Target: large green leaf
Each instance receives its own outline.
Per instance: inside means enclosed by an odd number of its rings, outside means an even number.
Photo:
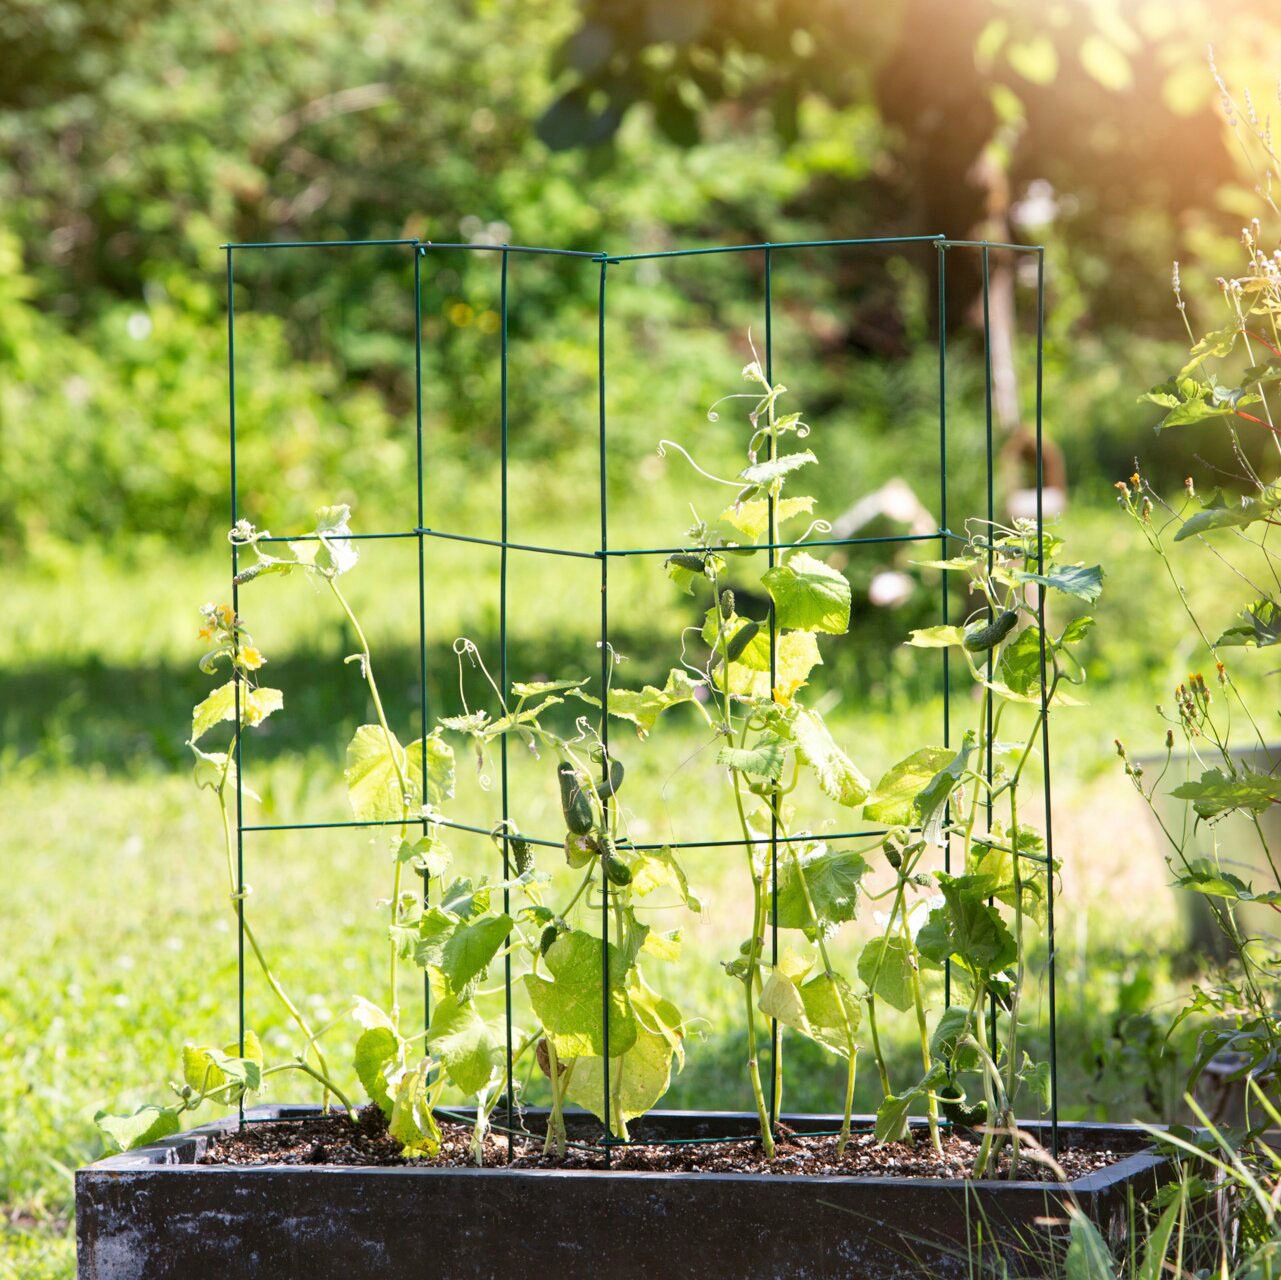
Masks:
[[[937,845],[942,844],[944,821],[947,810],[947,804],[968,766],[969,758],[976,748],[976,736],[973,730],[967,730],[960,749],[930,780],[917,796],[915,806],[921,821],[923,838],[929,843]]]
[[[354,1065],[357,1076],[370,1099],[386,1115],[390,1116],[393,1104],[388,1088],[387,1077],[387,1066],[394,1063],[398,1052],[398,1042],[394,1033],[389,1027],[377,1026],[364,1030],[356,1043],[354,1054]]]
[[[721,513],[720,519],[731,525],[745,536],[754,540],[760,537],[768,531],[769,502],[765,499],[756,499],[735,504]],[[778,499],[775,504],[775,524],[780,527],[783,522],[800,514],[807,514],[812,511],[815,499],[809,495]]]
[[[653,729],[660,715],[672,707],[694,700],[699,686],[683,669],[675,668],[670,671],[663,689],[648,684],[640,691],[611,688],[609,692],[609,714],[627,720],[636,726],[638,735],[643,738]],[[576,696],[594,706],[600,707],[600,699],[581,690],[570,690]]]
[[[459,916],[435,906],[424,908],[417,925],[417,940],[412,957],[418,965],[440,967],[443,962],[444,948],[460,924]]]
[[[427,1042],[429,1049],[440,1058],[451,1081],[466,1095],[476,1095],[487,1084],[504,1049],[503,1031],[484,1021],[471,1000],[464,1000],[455,994],[449,994],[437,1002],[432,1010]]]
[[[921,955],[940,964],[952,959],[973,972],[989,974],[1005,969],[1018,959],[1017,945],[997,910],[985,901],[992,887],[988,878],[971,876],[956,878],[940,873],[938,877],[946,905],[934,909],[917,936],[916,943]]]
[[[766,571],[761,577],[775,604],[777,626],[785,629],[843,634],[849,629],[851,590],[848,580],[836,569],[802,551],[795,551],[785,563]]]
[[[1026,627],[1006,645],[1001,654],[998,668],[1002,682],[1014,692],[1021,695],[1029,695],[1039,692],[1041,685],[1042,655],[1041,650],[1041,630],[1034,624]],[[1050,670],[1051,658],[1047,651],[1046,666]]]
[[[819,973],[801,985],[800,992],[809,1028],[806,1034],[832,1052],[846,1058],[858,1052],[854,1037],[861,1019],[861,1006],[845,980],[840,975]]]
[[[1202,773],[1200,780],[1185,782],[1170,793],[1176,798],[1192,801],[1195,812],[1203,819],[1209,819],[1237,809],[1244,809],[1258,815],[1275,803],[1281,802],[1281,779],[1268,775],[1245,771],[1232,778],[1218,768],[1213,768]]]
[[[422,803],[422,765],[425,746],[428,771],[427,802],[434,807],[439,807],[452,797],[454,789],[454,752],[435,731],[425,739],[404,747],[378,725],[365,725],[358,728],[348,746],[345,775],[353,816],[362,821],[394,821],[405,817]]]
[[[763,1014],[805,1035],[841,1057],[848,1057],[858,1049],[853,1037],[861,1018],[860,1005],[845,981],[837,975],[820,974],[803,983],[777,969],[764,985],[758,1007]]]
[[[851,808],[859,806],[867,799],[871,784],[836,743],[819,713],[798,707],[790,725],[800,760],[812,769],[823,793],[840,804]]]
[[[1246,527],[1255,522],[1272,518],[1281,506],[1281,488],[1270,486],[1261,493],[1252,497],[1243,497],[1234,503],[1225,502],[1221,495],[1216,495],[1212,503],[1186,520],[1175,535],[1174,541],[1178,542],[1214,529]]]
[[[961,1006],[949,1006],[940,1016],[930,1040],[930,1054],[946,1065],[949,1072],[974,1069],[979,1063],[978,1051],[973,1038],[973,1017],[980,1016]]]
[[[546,964],[555,982],[527,973],[524,978],[536,1016],[554,1043],[558,1057],[570,1058],[601,1056],[605,1051],[602,1000],[602,941],[578,929],[562,934],[546,953]],[[612,943],[608,948],[610,1021],[609,1025],[610,1057],[625,1053],[636,1041],[637,1025],[625,987],[626,957]]]
[[[798,855],[789,849],[779,849],[777,916],[779,927],[802,929],[811,934],[816,931],[816,923],[809,907],[810,900],[818,917],[817,930],[825,931],[840,923],[854,919],[857,913],[860,880],[869,870],[867,862],[860,854],[852,850],[829,849],[820,844]]]
[[[1032,582],[1039,583],[1089,603],[1095,603],[1102,593],[1104,575],[1101,566],[1070,565],[1053,567],[1046,575],[1019,572],[1016,577],[1019,582]]]
[[[774,733],[762,733],[750,747],[722,747],[717,756],[718,763],[752,777],[769,781],[777,781],[781,775],[789,745]]]
[[[907,940],[900,936],[872,938],[864,947],[858,962],[858,975],[876,998],[901,1011],[907,1012],[913,1005],[913,978],[915,959],[912,947]]]
[[[351,809],[356,819],[372,821],[396,820],[407,816],[417,798],[413,791],[407,754],[392,734],[388,737],[379,725],[364,725],[357,730],[347,748],[347,766],[345,772]]]
[[[934,777],[954,759],[954,752],[947,747],[925,747],[918,750],[896,764],[881,777],[864,805],[863,814],[866,819],[889,826],[908,826],[916,824],[919,818],[916,802],[918,796]]]
[[[1241,612],[1242,622],[1226,630],[1215,643],[1219,646],[1253,647],[1266,648],[1281,642],[1281,606],[1270,599],[1259,598]]]
[[[455,992],[462,990],[468,982],[487,967],[512,930],[513,920],[508,914],[499,914],[491,916],[484,916],[473,922],[460,924],[454,928],[442,947],[438,966]]]
[[[96,1125],[118,1151],[127,1151],[143,1147],[178,1132],[180,1127],[179,1113],[176,1109],[149,1104],[141,1107],[130,1116],[112,1115],[100,1110],[95,1116]]]
[[[738,478],[749,488],[761,490],[767,489],[791,473],[808,464],[817,462],[816,456],[809,450],[782,455],[775,458],[748,466],[741,471]]]
[[[681,1014],[674,1004],[635,985],[628,991],[639,1021],[634,1044],[621,1056],[611,1056],[611,1130],[621,1137],[621,1125],[647,1112],[663,1097],[669,1087],[674,1057],[680,1060],[680,1044],[683,1033]],[[599,1119],[604,1120],[603,1083],[603,1058],[579,1058],[575,1063],[567,1091],[568,1099],[589,1111]]]

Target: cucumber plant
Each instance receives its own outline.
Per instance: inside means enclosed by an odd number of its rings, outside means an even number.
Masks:
[[[702,659],[684,663],[717,713],[706,712],[734,793],[753,896],[752,932],[725,970],[744,987],[748,1073],[766,1155],[773,1154],[773,1137],[760,1074],[758,1013],[813,1039],[846,1060],[846,1084],[838,1153],[847,1145],[863,1010],[883,1093],[875,1131],[880,1142],[905,1139],[911,1107],[924,1106],[931,1141],[941,1151],[940,1108],[948,1122],[983,1128],[974,1174],[989,1168],[999,1131],[1013,1136],[1015,1099],[1026,1084],[1045,1096],[1049,1083],[1047,1064],[1035,1063],[1019,1047],[1029,925],[1045,903],[1049,868],[1043,839],[1019,817],[1019,790],[1042,730],[1042,681],[1047,707],[1071,703],[1068,687],[1085,679],[1073,652],[1093,622],[1080,616],[1043,642],[1030,592],[1046,590],[1092,604],[1102,589],[1101,569],[1057,562],[1062,541],[1030,524],[972,524],[956,555],[925,567],[963,576],[981,604],[971,624],[917,630],[908,644],[959,649],[981,693],[978,723],[957,749],[924,746],[896,764],[872,787],[801,692],[821,659],[818,638],[848,631],[852,592],[842,573],[804,549],[806,538],[831,528],[813,517],[801,536],[782,546],[778,529],[787,521],[813,516],[814,498],[784,491],[800,472],[818,463],[811,449],[780,450],[786,438],[805,439],[811,430],[800,414],[778,412],[783,393],[753,360],[743,371],[752,385],[746,465],[732,480],[705,472],[680,446],[668,441],[702,476],[737,491],[714,525],[697,518],[688,535],[689,548],[667,559],[667,573],[685,590],[707,598]],[[789,799],[806,770],[829,799],[889,828],[883,842],[861,849],[833,849],[796,818]],[[831,938],[867,898],[868,855],[879,849],[894,881],[874,897],[892,899],[882,932],[862,948],[856,985],[833,964]],[[914,1015],[923,1066],[918,1081],[895,1092],[876,1017],[885,1005]],[[733,558],[772,552],[757,581],[771,602],[767,618],[742,617],[725,578]],[[967,1003],[944,1009],[931,1028],[922,972],[948,965],[969,985]],[[781,930],[798,930],[814,950],[807,955],[788,946],[766,960],[765,935],[772,916]],[[1011,745],[1001,740],[1002,720],[1020,706],[1036,708],[1031,728]],[[959,843],[964,873],[926,872],[923,864],[952,842]],[[985,1009],[993,1001],[1006,1011],[1009,1032],[999,1046],[988,1034]],[[773,1061],[775,1106],[782,1094],[782,1052]],[[967,1079],[977,1074],[983,1098],[968,1103]]]
[[[1035,593],[1049,592],[1089,605],[1100,597],[1103,577],[1101,568],[1061,562],[1062,540],[1029,521],[1008,526],[974,521],[953,558],[922,562],[923,567],[959,576],[978,606],[967,625],[942,625],[913,631],[906,643],[919,648],[956,648],[980,694],[975,727],[966,731],[959,748],[921,747],[885,772],[864,806],[865,818],[891,826],[882,850],[894,878],[884,932],[866,945],[859,962],[883,1096],[875,1131],[882,1142],[905,1137],[911,1107],[924,1104],[931,1141],[939,1146],[939,1114],[954,1125],[982,1130],[972,1174],[982,1177],[1005,1141],[1011,1145],[1011,1174],[1018,1166],[1015,1106],[1024,1087],[1048,1106],[1051,1083],[1048,1063],[1033,1061],[1021,1045],[1029,947],[1044,916],[1053,866],[1043,837],[1020,814],[1020,792],[1050,709],[1077,704],[1070,687],[1084,683],[1086,672],[1074,652],[1094,623],[1082,614],[1043,636]],[[914,1014],[921,1048],[922,1075],[907,1088],[894,1089],[876,1029],[877,1008],[885,1004]],[[967,999],[944,1009],[930,1029],[921,982],[921,971],[946,968]],[[959,856],[961,874],[922,871],[923,860],[944,848]],[[997,1009],[1006,1016],[1006,1035],[997,1040]],[[1018,729],[1013,722],[1030,708],[1031,722]]]
[[[880,1142],[909,1138],[908,1113],[921,1106],[936,1149],[943,1121],[984,1131],[973,1172],[982,1174],[1014,1131],[1014,1106],[1024,1086],[1045,1094],[1049,1071],[1020,1048],[1027,951],[1054,873],[1041,838],[1020,814],[1019,790],[1042,730],[1043,706],[1065,705],[1085,674],[1073,653],[1092,622],[1079,616],[1043,640],[1030,593],[1052,591],[1091,603],[1101,592],[1101,570],[1058,562],[1060,540],[1032,525],[971,524],[954,557],[925,567],[962,576],[979,604],[970,623],[914,631],[909,645],[957,648],[979,690],[979,719],[958,748],[923,746],[870,783],[805,696],[822,637],[848,632],[853,593],[840,570],[812,553],[811,535],[830,533],[811,497],[786,490],[817,455],[783,446],[811,435],[800,413],[780,413],[782,395],[754,359],[743,371],[751,386],[745,464],[733,479],[711,475],[673,441],[660,442],[735,495],[710,522],[698,517],[663,569],[675,585],[704,605],[662,687],[615,688],[613,653],[599,697],[576,677],[499,686],[470,639],[455,642],[464,708],[403,745],[386,715],[369,644],[340,580],[358,563],[346,505],[321,510],[313,532],[282,545],[243,521],[230,537],[254,561],[237,575],[238,587],[281,574],[307,574],[325,589],[359,645],[346,660],[364,681],[375,720],[357,728],[347,747],[345,779],[353,819],[383,831],[390,888],[382,930],[387,959],[385,1000],[353,999],[351,1067],[407,1155],[433,1155],[440,1146],[437,1116],[452,1090],[475,1102],[472,1154],[480,1162],[497,1102],[523,1094],[517,1070],[544,1074],[551,1100],[544,1151],[564,1154],[568,1103],[608,1120],[612,1139],[627,1141],[629,1122],[657,1104],[684,1061],[685,1015],[649,979],[650,964],[679,957],[680,931],[659,932],[637,913],[656,905],[702,910],[673,849],[638,845],[618,797],[627,773],[595,718],[622,718],[645,740],[668,709],[688,705],[710,733],[732,797],[751,903],[748,935],[722,968],[741,989],[747,1074],[766,1156],[774,1155],[772,1116],[784,1093],[782,1037],[771,1061],[770,1106],[761,1072],[763,1019],[813,1040],[845,1064],[839,1153],[847,1147],[864,1022],[883,1092],[875,1129]],[[276,1071],[302,1070],[351,1115],[355,1109],[335,1081],[317,1034],[271,970],[237,885],[232,812],[239,736],[284,706],[280,692],[257,684],[264,659],[230,606],[205,608],[205,671],[229,664],[233,676],[194,708],[191,740],[197,782],[217,797],[233,900],[254,958],[301,1040],[294,1056],[268,1067],[253,1033],[232,1048],[186,1045],[176,1103],[99,1121],[113,1142],[127,1148],[176,1130],[179,1116],[206,1101],[239,1102]],[[490,829],[504,869],[498,880],[453,874],[449,806],[455,795],[457,741],[473,755],[484,787],[496,743],[517,742],[543,763],[566,829],[559,848],[528,840],[510,815]],[[822,822],[797,812],[801,779],[808,774],[827,801],[886,829],[873,843],[853,849],[822,838]],[[886,1006],[913,1016],[922,1054],[919,1077],[895,1089],[877,1023]],[[890,904],[851,975],[836,966],[834,939],[867,899]],[[433,1001],[426,1032],[407,1031],[397,995],[407,965],[423,970]],[[509,1027],[484,1016],[485,997],[523,990],[529,1019]],[[947,966],[967,997],[930,1020],[937,971]],[[488,707],[469,707],[463,677],[469,664],[485,678]],[[927,870],[943,847],[960,848],[961,875]],[[553,900],[551,864],[580,873],[562,901]],[[1031,729],[1007,742],[999,734],[1021,709],[1033,709]],[[730,564],[754,567],[751,599],[769,599],[763,616],[750,617],[743,572]],[[225,751],[207,750],[204,737],[227,720],[234,725]],[[984,1014],[1003,1008],[1009,1030],[998,1044]],[[808,517],[801,535],[784,543],[781,527]],[[608,941],[588,924],[608,911]],[[788,939],[777,951],[766,942],[775,925]],[[492,967],[503,965],[503,984],[485,988]],[[888,869],[890,882],[877,893],[867,887]]]

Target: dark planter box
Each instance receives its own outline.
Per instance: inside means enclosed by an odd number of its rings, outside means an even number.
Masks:
[[[737,1280],[877,1280],[881,1277],[974,1277],[985,1273],[1000,1251],[1015,1274],[1037,1266],[1064,1236],[1066,1192],[1117,1243],[1126,1229],[1130,1193],[1143,1197],[1163,1178],[1164,1166],[1138,1128],[1087,1124],[1061,1125],[1060,1144],[1128,1153],[1112,1167],[1064,1186],[1015,1182],[735,1174],[432,1168],[238,1167],[195,1163],[211,1136],[235,1124],[224,1120],[94,1164],[75,1175],[80,1280],[198,1280],[223,1276],[240,1280],[491,1280],[545,1276],[557,1280],[625,1280],[692,1275]],[[753,1114],[657,1112],[632,1127],[636,1138],[752,1135]],[[797,1132],[832,1130],[833,1117],[784,1117]],[[966,1241],[981,1218],[987,1258],[967,1259]],[[307,1107],[262,1107],[250,1113],[256,1119],[313,1114]],[[581,1116],[583,1136],[600,1126]],[[527,1112],[528,1127],[537,1128],[541,1115]]]

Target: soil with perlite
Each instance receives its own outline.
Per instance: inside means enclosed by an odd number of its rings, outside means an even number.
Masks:
[[[945,1133],[941,1158],[923,1133],[914,1141],[878,1145],[871,1133],[855,1133],[840,1158],[836,1153],[837,1137],[799,1135],[780,1125],[774,1159],[766,1160],[758,1138],[699,1144],[650,1144],[612,1149],[610,1167],[615,1170],[649,1172],[695,1172],[968,1179],[979,1144],[978,1137],[959,1132]],[[401,1143],[389,1135],[385,1118],[376,1107],[366,1107],[354,1124],[343,1114],[247,1124],[211,1140],[199,1163],[242,1166],[392,1166],[465,1167],[473,1164],[470,1126],[441,1121],[441,1148],[435,1157],[406,1158]],[[509,1156],[507,1136],[491,1134],[485,1139],[484,1164],[489,1167],[581,1169],[604,1169],[604,1155],[597,1149],[571,1148],[563,1157],[543,1155],[542,1137],[514,1135]],[[1053,1182],[1075,1179],[1110,1166],[1125,1155],[1107,1150],[1069,1149],[1056,1160],[1025,1146],[1018,1162],[1017,1179]],[[1008,1148],[985,1177],[1009,1177]]]

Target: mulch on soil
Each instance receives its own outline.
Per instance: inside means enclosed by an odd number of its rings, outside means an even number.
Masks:
[[[618,1170],[665,1172],[699,1172],[902,1177],[949,1179],[967,1179],[978,1148],[978,1138],[956,1132],[944,1134],[942,1158],[934,1151],[923,1133],[912,1143],[877,1145],[871,1133],[855,1134],[840,1159],[836,1154],[836,1138],[798,1135],[780,1125],[775,1158],[766,1161],[757,1138],[702,1145],[668,1144],[613,1149],[611,1167]],[[436,1157],[416,1159],[403,1157],[401,1143],[388,1134],[385,1118],[376,1107],[366,1107],[355,1125],[344,1115],[250,1123],[243,1131],[231,1131],[211,1141],[199,1163],[245,1166],[266,1165],[404,1166],[463,1167],[472,1165],[470,1126],[441,1121],[442,1144]],[[542,1138],[514,1138],[511,1168],[603,1169],[602,1153],[572,1147],[563,1158],[542,1155]],[[1110,1150],[1072,1150],[1061,1152],[1058,1165],[1069,1181],[1106,1167],[1123,1157]],[[1018,1180],[1059,1181],[1060,1173],[1025,1147],[1018,1166]],[[490,1167],[508,1166],[507,1136],[490,1134],[485,1140],[484,1163]],[[1009,1149],[986,1176],[1008,1176]]]

